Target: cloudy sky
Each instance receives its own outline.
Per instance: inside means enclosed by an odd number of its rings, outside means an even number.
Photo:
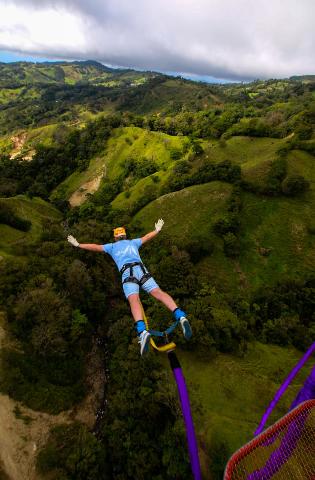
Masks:
[[[258,78],[275,78],[306,74],[315,74],[315,0],[0,0],[0,62],[16,58],[32,58],[41,57],[53,59],[94,59],[109,65],[187,74],[199,78],[203,76],[234,80],[248,80]]]

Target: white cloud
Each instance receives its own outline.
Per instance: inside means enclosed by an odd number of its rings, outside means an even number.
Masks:
[[[178,72],[227,78],[283,77],[296,74],[315,73],[315,37],[314,32],[315,4],[313,0],[228,0],[170,0],[84,0],[2,0],[0,7],[0,48],[63,58],[95,59],[109,64],[157,70]]]
[[[78,49],[84,49],[86,45],[82,27],[82,21],[80,17],[76,16],[65,10],[57,10],[53,8],[48,8],[41,11],[31,10],[25,7],[18,7],[12,4],[4,7],[0,5],[0,47],[12,50],[39,53],[45,52],[52,53],[59,51],[65,54],[69,51],[74,51]]]

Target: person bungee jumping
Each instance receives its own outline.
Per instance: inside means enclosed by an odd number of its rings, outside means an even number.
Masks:
[[[113,232],[115,242],[102,245],[98,244],[80,244],[71,234],[67,238],[69,243],[76,247],[97,252],[105,252],[111,256],[115,262],[122,276],[122,284],[124,293],[129,302],[131,310],[135,323],[135,328],[139,339],[141,355],[148,350],[150,336],[150,332],[146,330],[146,326],[143,317],[143,313],[139,295],[139,287],[140,287],[155,298],[163,303],[173,314],[175,320],[179,322],[182,328],[184,336],[188,341],[192,334],[189,322],[186,317],[186,313],[179,308],[171,296],[167,293],[161,290],[156,282],[144,265],[139,254],[139,249],[143,244],[152,239],[160,232],[164,224],[164,220],[160,219],[155,223],[155,229],[140,238],[128,240],[124,226],[115,228]]]

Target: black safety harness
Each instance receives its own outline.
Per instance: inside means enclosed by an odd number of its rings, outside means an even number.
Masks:
[[[124,279],[122,283],[124,284],[129,282],[136,283],[140,286],[143,286],[145,282],[151,278],[153,276],[149,273],[141,262],[131,262],[133,263],[128,263],[124,264],[120,271],[121,275],[122,274],[128,269],[130,269],[129,274],[129,276]],[[140,266],[143,273],[142,277],[141,277],[139,281],[133,274],[133,267]]]

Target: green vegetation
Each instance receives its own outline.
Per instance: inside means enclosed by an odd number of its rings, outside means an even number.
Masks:
[[[4,137],[0,137],[0,148],[2,153],[7,155],[12,151],[13,145],[13,144],[9,136],[2,136]]]
[[[74,192],[82,187],[86,182],[92,181],[96,178],[104,176],[106,173],[106,166],[105,159],[102,152],[99,155],[90,159],[88,168],[86,170],[80,171],[77,170],[70,175],[62,182],[57,186],[55,190],[51,193],[50,198],[53,202],[58,200],[58,198],[69,200],[71,196]]]
[[[213,467],[217,446],[221,445],[223,452],[220,468],[222,478],[225,464],[231,454],[251,439],[265,409],[287,374],[288,370],[296,364],[300,357],[300,353],[292,349],[284,349],[279,347],[257,343],[248,344],[248,350],[242,359],[233,356],[221,354],[215,358],[205,360],[188,352],[180,352],[181,363],[189,385],[192,401],[199,405],[194,417],[199,434],[207,448],[201,447],[201,453],[209,459],[211,467]],[[269,425],[285,414],[307,375],[307,368],[293,383],[273,413]],[[204,474],[207,479],[206,470]]]
[[[256,197],[251,194],[246,194],[243,201],[242,222],[241,249],[240,262],[241,268],[246,277],[248,284],[257,287],[261,285],[271,285],[285,276],[293,278],[309,274],[314,270],[315,262],[314,238],[308,233],[307,228],[312,218],[312,209],[308,203],[300,199],[295,200],[278,198],[265,199],[258,203]]]
[[[266,405],[302,350],[315,340],[315,306],[314,139],[315,102],[313,77],[251,82],[247,84],[208,85],[148,72],[109,69],[95,62],[49,63],[38,65],[23,63],[0,65],[0,306],[7,320],[8,333],[15,343],[1,350],[0,390],[28,407],[54,414],[73,407],[87,395],[86,361],[96,337],[105,343],[107,376],[104,416],[98,419],[94,435],[78,422],[54,428],[38,456],[37,468],[43,477],[58,479],[100,478],[169,480],[190,478],[185,436],[175,388],[163,358],[151,354],[141,359],[117,273],[110,258],[72,248],[64,239],[69,232],[85,243],[111,242],[112,226],[125,225],[131,238],[145,234],[161,216],[166,224],[158,238],[143,248],[142,258],[162,288],[168,291],[189,314],[194,335],[188,344],[179,331],[174,334],[190,390],[205,479],[222,478],[223,467],[231,452],[249,439]],[[144,295],[143,302],[153,328],[163,329],[172,318],[161,305]],[[273,418],[284,415],[307,372],[290,389]],[[76,206],[69,206],[75,193],[83,196]],[[15,415],[27,422],[19,408]]]
[[[43,474],[50,472],[49,478],[57,480],[63,479],[78,478],[89,480],[108,478],[106,471],[106,463],[100,442],[88,431],[86,427],[78,423],[70,425],[60,425],[53,428],[46,445],[40,452],[37,460],[38,470]]]
[[[17,404],[14,408],[13,412],[14,412],[16,418],[21,420],[27,425],[31,423],[33,419],[28,415],[24,415],[18,405]]]
[[[211,238],[211,226],[216,222],[225,206],[231,192],[231,185],[218,182],[212,182],[204,185],[193,186],[174,193],[166,194],[153,202],[138,213],[134,218],[135,223],[141,222],[141,230],[146,231],[152,228],[152,219],[162,217],[165,221],[165,227],[161,235],[173,240],[175,244],[184,239],[195,240],[202,238]],[[179,217],[186,220],[178,222]]]
[[[152,132],[135,127],[126,127],[126,128],[116,131],[108,143],[108,160],[107,164],[108,168],[108,177],[113,180],[122,173],[127,161],[144,162],[152,161],[156,163],[159,168],[168,167],[171,159],[171,155],[173,150],[183,151],[185,140],[179,137],[174,137],[160,133]]]
[[[51,205],[39,198],[30,199],[22,195],[12,198],[0,199],[0,205],[5,207],[6,212],[10,212],[10,217],[9,221],[5,221],[1,220],[0,227],[0,255],[10,254],[16,256],[27,254],[27,249],[31,246],[33,242],[38,241],[41,235],[43,226],[47,224],[61,219],[61,213]]]
[[[16,215],[12,209],[9,204],[9,202],[2,201],[2,203],[0,200],[0,221],[2,224],[10,226],[18,230],[25,231],[26,231],[30,230],[31,224],[31,222],[24,220]]]

